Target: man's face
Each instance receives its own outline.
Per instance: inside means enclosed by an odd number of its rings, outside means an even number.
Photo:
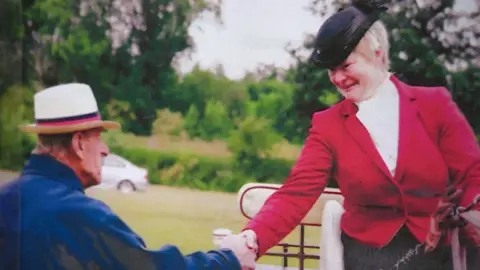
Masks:
[[[79,132],[74,135],[72,141],[72,146],[79,161],[79,170],[82,176],[81,178],[83,182],[84,187],[87,188],[101,183],[102,158],[109,154],[109,148],[103,141],[101,138],[102,129],[94,129],[89,131]]]
[[[343,63],[336,67],[328,70],[330,80],[336,87],[339,92],[347,99],[357,102],[365,100],[371,97],[382,76],[382,68],[381,61],[377,59],[378,55],[372,55],[368,58],[363,54],[352,52],[349,56]]]

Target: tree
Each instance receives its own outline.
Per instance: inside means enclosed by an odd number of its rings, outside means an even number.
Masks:
[[[199,124],[200,118],[200,114],[197,108],[194,104],[192,104],[189,109],[184,119],[183,123],[183,127],[191,139],[192,138],[193,138],[201,136],[201,134],[198,126]]]
[[[201,138],[210,141],[214,139],[221,139],[228,138],[229,133],[233,128],[233,122],[229,117],[225,107],[222,103],[218,101],[211,100],[207,102],[203,118],[198,127],[201,131]]]
[[[15,85],[8,88],[0,98],[0,168],[20,169],[26,156],[33,150],[35,139],[29,135],[19,131],[17,125],[31,123],[33,122],[33,92],[32,88],[16,85]]]
[[[254,170],[256,166],[260,165],[262,158],[266,158],[270,157],[273,146],[281,140],[281,137],[272,129],[270,121],[266,119],[253,116],[248,116],[240,122],[237,129],[231,132],[231,136],[228,140],[228,145],[235,158],[235,165],[245,171]]]
[[[29,20],[38,22],[38,28],[32,33],[37,39],[41,51],[39,59],[48,58],[49,65],[43,67],[49,70],[40,69],[37,73],[43,75],[39,78],[45,86],[72,81],[81,81],[91,85],[98,99],[102,113],[109,117],[105,106],[113,100],[128,102],[130,111],[136,117],[125,125],[130,131],[137,134],[147,135],[151,132],[157,109],[170,106],[166,97],[169,92],[174,91],[178,79],[172,64],[176,54],[190,50],[194,45],[188,32],[188,28],[195,19],[207,12],[213,12],[219,19],[221,2],[212,0],[192,1],[156,0],[152,1],[102,0],[87,1],[81,0],[39,0],[27,12]]]

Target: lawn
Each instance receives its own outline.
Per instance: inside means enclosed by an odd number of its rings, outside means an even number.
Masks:
[[[211,239],[211,233],[213,229],[221,227],[230,229],[237,233],[247,222],[238,209],[236,195],[217,192],[205,192],[193,190],[159,186],[152,186],[146,193],[122,194],[112,191],[105,191],[96,189],[86,192],[91,196],[106,202],[135,231],[143,237],[150,249],[156,249],[167,243],[177,245],[185,254],[199,250],[205,251],[214,248]],[[307,230],[307,244],[319,244],[319,228]],[[281,258],[264,257],[258,262],[264,264],[281,264]],[[286,240],[293,242],[298,239],[298,232],[294,231]],[[305,265],[310,268],[318,268],[318,262],[310,261]],[[292,266],[297,264],[292,259]]]

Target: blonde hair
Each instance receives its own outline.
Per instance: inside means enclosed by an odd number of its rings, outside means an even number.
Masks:
[[[390,61],[389,54],[390,46],[388,37],[388,33],[385,25],[380,21],[376,21],[370,28],[361,40],[355,49],[355,52],[361,54],[367,58],[367,59],[371,59],[373,57],[375,50],[383,49],[382,63],[385,69],[388,70],[390,69]]]

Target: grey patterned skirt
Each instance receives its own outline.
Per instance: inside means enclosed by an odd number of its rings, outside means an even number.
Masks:
[[[406,263],[396,264],[406,254],[417,246],[418,242],[405,226],[404,226],[388,245],[382,248],[376,248],[365,245],[359,242],[345,234],[342,234],[342,240],[344,247],[344,258],[345,270],[411,270],[453,270],[451,255],[451,251],[449,247],[440,247],[429,253],[423,253],[423,249],[419,249],[419,254],[411,257]],[[468,270],[480,270],[480,259],[479,248],[468,248],[467,255],[467,264]]]

